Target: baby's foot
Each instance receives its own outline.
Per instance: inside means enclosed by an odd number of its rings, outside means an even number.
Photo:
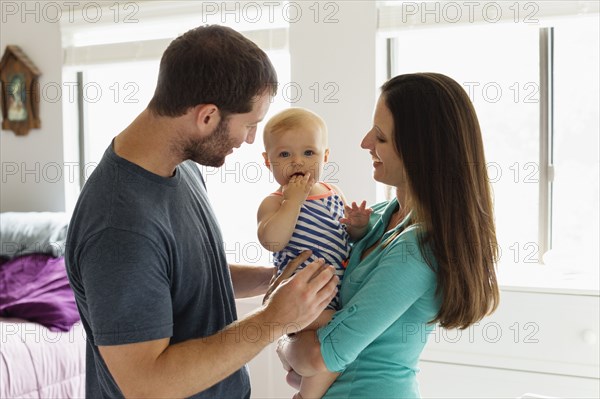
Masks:
[[[299,390],[300,388],[302,377],[297,373],[293,370],[291,370],[287,373],[286,378],[286,382],[292,387]],[[296,399],[303,399],[300,397]]]

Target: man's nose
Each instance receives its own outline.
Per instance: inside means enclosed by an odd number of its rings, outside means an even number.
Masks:
[[[251,144],[254,142],[256,135],[256,131],[249,133],[246,138],[246,143]]]

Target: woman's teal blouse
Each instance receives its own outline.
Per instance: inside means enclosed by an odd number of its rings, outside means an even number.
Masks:
[[[410,215],[391,231],[385,231],[392,213],[398,209],[398,201],[394,200],[374,205],[370,223],[371,227],[366,236],[354,245],[342,283],[340,294],[342,309],[335,314],[330,323],[317,331],[325,364],[329,370],[342,373],[323,398],[420,398],[416,376],[419,357],[434,326],[429,323],[439,311],[440,302],[435,293],[437,285],[437,274],[427,265],[419,247],[418,234],[419,225],[410,225],[385,248],[380,245],[361,261],[362,252],[377,242],[381,236],[382,244],[396,229],[402,229],[409,223]]]

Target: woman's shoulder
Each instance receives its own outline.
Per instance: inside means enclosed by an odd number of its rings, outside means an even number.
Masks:
[[[396,237],[389,244],[385,249],[385,256],[393,257],[398,259],[404,263],[411,263],[417,265],[424,266],[424,270],[435,273],[437,269],[437,263],[431,247],[427,240],[424,232],[419,224],[414,224],[408,226]]]

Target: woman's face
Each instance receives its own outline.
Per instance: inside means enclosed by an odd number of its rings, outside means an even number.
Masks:
[[[404,167],[395,146],[393,138],[394,130],[394,120],[391,112],[386,105],[383,96],[380,96],[375,109],[373,126],[363,139],[360,147],[369,150],[372,158],[374,171],[373,176],[374,180],[395,187],[402,187],[405,182],[405,172]]]

